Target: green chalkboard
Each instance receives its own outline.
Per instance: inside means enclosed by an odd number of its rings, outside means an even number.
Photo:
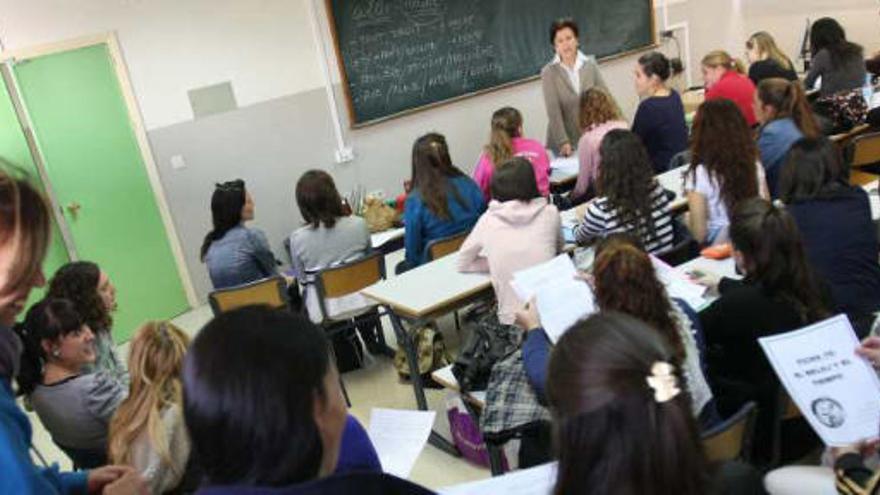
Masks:
[[[347,96],[352,123],[356,126],[374,122],[419,108],[535,77],[554,55],[549,39],[549,25],[558,17],[573,17],[580,25],[583,50],[601,59],[653,45],[654,39],[652,0],[326,0]]]

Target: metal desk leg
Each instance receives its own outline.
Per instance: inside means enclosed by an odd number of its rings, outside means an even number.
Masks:
[[[418,367],[417,354],[414,344],[409,334],[404,327],[400,318],[393,309],[388,308],[388,313],[399,345],[402,346],[406,354],[410,373],[410,378],[413,388],[417,404],[419,410],[425,411],[429,410],[421,378]],[[447,453],[456,457],[460,457],[461,455],[457,448],[449,441],[437,433],[436,431],[432,430],[429,437],[429,443],[439,449]]]

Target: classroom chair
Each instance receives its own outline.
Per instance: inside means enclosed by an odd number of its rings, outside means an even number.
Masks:
[[[381,251],[373,251],[365,256],[349,262],[327,268],[314,272],[314,281],[322,320],[320,324],[328,331],[328,338],[332,338],[350,329],[356,328],[358,324],[364,325],[365,320],[357,318],[371,312],[372,316],[368,318],[369,323],[375,325],[379,344],[386,353],[391,353],[385,341],[380,320],[383,313],[379,311],[379,304],[372,304],[339,314],[330,316],[327,309],[327,299],[352,295],[386,278],[384,255]],[[343,383],[342,388],[347,404],[352,405]]]
[[[441,258],[458,251],[469,234],[469,230],[461,233],[434,240],[428,243],[425,249],[425,257],[428,262]],[[453,313],[456,332],[460,332],[461,326],[459,312],[456,311]]]
[[[755,422],[757,415],[757,403],[750,401],[745,404],[735,414],[716,426],[702,433],[702,440],[707,460],[711,462],[718,462],[738,460],[748,463],[751,453]]]
[[[290,308],[286,279],[280,276],[274,276],[237,286],[215,290],[209,294],[209,303],[215,316],[225,312],[249,305],[267,305],[273,308]]]
[[[425,257],[427,261],[433,261],[458,251],[470,232],[463,232],[461,233],[434,240],[428,243],[425,249]]]
[[[791,424],[803,419],[802,413],[783,387],[780,386],[777,398],[776,408],[774,412],[771,443],[771,449],[770,468],[775,468],[789,461],[786,457],[798,458],[809,451],[812,446],[810,440],[816,436],[808,426],[804,428],[810,438],[801,438],[806,435],[784,433],[786,425],[799,426]],[[796,445],[784,445],[786,439],[795,441]]]
[[[860,185],[877,179],[877,175],[880,173],[880,142],[880,132],[871,132],[854,136],[845,146],[844,151],[844,161],[848,164],[850,173],[850,183],[856,185]]]
[[[699,256],[699,246],[687,227],[679,219],[673,219],[673,231],[674,245],[669,249],[656,255],[661,260],[671,266],[677,266],[693,259]]]

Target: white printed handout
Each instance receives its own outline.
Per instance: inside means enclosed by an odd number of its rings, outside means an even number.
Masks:
[[[569,174],[577,174],[579,170],[579,163],[577,155],[573,155],[568,157],[554,157],[550,163],[551,170],[558,170],[561,172]]]
[[[556,482],[557,463],[553,462],[530,468],[516,471],[484,480],[439,489],[439,495],[473,495],[494,494],[517,495],[550,495]]]
[[[845,315],[839,315],[795,331],[758,339],[763,349],[785,388],[811,426],[828,446],[846,446],[865,440],[877,438],[880,430],[880,381],[868,362],[854,353],[859,343],[850,323]]]
[[[693,308],[699,308],[703,306],[705,302],[704,296],[707,290],[707,288],[692,281],[685,275],[680,273],[666,263],[655,256],[651,255],[651,259],[655,269],[658,279],[665,287],[667,292],[670,297],[682,299]]]
[[[384,472],[403,478],[408,478],[413,467],[419,455],[423,449],[430,435],[436,415],[436,411],[420,411],[374,408],[371,412],[368,434],[377,452]]]
[[[578,320],[595,311],[594,297],[590,288],[584,281],[576,279],[577,271],[569,255],[563,254],[549,261],[515,273],[511,284],[521,301],[528,301],[535,297],[542,326],[553,344]]]

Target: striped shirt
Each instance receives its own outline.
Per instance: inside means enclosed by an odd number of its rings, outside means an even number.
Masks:
[[[599,197],[589,203],[582,221],[575,230],[575,238],[578,243],[586,243],[597,238],[603,238],[616,233],[628,233],[636,235],[640,238],[647,251],[651,253],[660,253],[668,250],[673,247],[674,241],[673,221],[670,209],[671,200],[667,195],[665,190],[660,184],[655,182],[655,187],[651,194],[653,232],[648,228],[644,219],[640,219],[637,226],[635,222],[621,223],[617,209],[604,197]]]

